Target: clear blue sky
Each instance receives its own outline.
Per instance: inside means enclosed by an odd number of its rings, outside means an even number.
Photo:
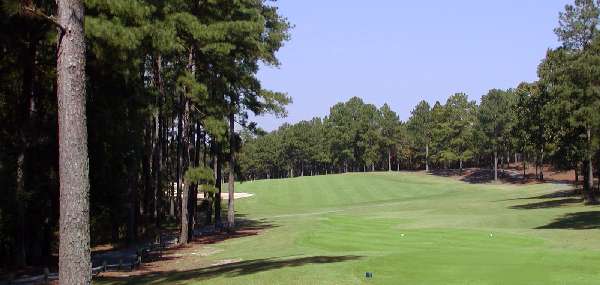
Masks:
[[[289,116],[283,120],[268,116],[255,119],[265,130],[273,130],[284,122],[296,122],[327,114],[331,105],[354,96],[362,97],[366,102],[379,106],[387,102],[405,121],[410,115],[410,111],[422,99],[433,103],[437,100],[444,102],[449,95],[458,92],[466,92],[471,99],[477,100],[491,88],[511,88],[523,81],[537,80],[536,69],[547,49],[558,45],[553,29],[557,26],[559,13],[570,0],[439,0],[429,1],[379,0],[369,1],[347,0],[279,0],[276,4],[295,27],[291,32],[292,38],[278,54],[282,64],[280,68],[263,68],[259,75],[265,88],[287,92],[295,101],[288,107]]]

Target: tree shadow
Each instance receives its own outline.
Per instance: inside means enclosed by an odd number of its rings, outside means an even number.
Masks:
[[[255,219],[247,218],[247,215],[243,214],[236,214],[235,219],[235,227],[232,229],[227,229],[225,224],[221,223],[205,226],[195,231],[192,240],[196,242],[205,243],[213,243],[225,240],[226,239],[256,235],[261,232],[268,229],[279,227],[279,226],[264,218],[262,219]],[[212,242],[211,239],[215,239]]]
[[[99,266],[105,263],[108,264],[131,263],[137,261],[141,249],[152,249],[143,254],[143,263],[157,263],[177,259],[177,252],[185,248],[198,245],[216,244],[227,240],[259,235],[263,231],[267,229],[279,227],[266,219],[252,219],[243,214],[236,214],[236,223],[235,228],[227,231],[223,229],[215,229],[214,226],[209,230],[194,232],[194,236],[190,238],[188,245],[178,245],[179,236],[179,232],[171,230],[160,233],[160,239],[162,242],[147,241],[132,245],[128,247],[105,250],[99,252],[95,252],[92,257],[93,266]]]
[[[530,197],[524,198],[519,198],[519,200],[526,199],[545,199],[564,198],[581,197],[581,193],[576,189],[569,189],[565,190],[560,190],[550,193],[537,196]]]
[[[445,177],[457,177],[461,181],[472,184],[482,184],[494,182],[494,174],[493,169],[479,168],[466,168],[461,172],[457,169],[437,169],[429,171],[433,175]],[[498,169],[498,181],[502,183],[513,184],[544,183],[542,182],[556,183],[571,184],[574,182],[569,180],[549,179],[547,178],[543,181],[539,181],[535,179],[535,175],[529,174],[524,177],[522,172],[517,169],[511,169]]]
[[[461,179],[461,181],[473,184],[481,184],[494,182],[494,174],[493,170],[489,169],[475,169],[470,171],[465,175]],[[523,179],[522,175],[512,170],[498,170],[498,180],[503,183],[516,184],[524,184],[530,181],[527,179]]]
[[[538,209],[553,208],[565,206],[570,204],[583,203],[584,200],[581,198],[564,198],[566,199],[551,200],[539,202],[530,203],[521,205],[517,205],[509,207],[509,208],[514,209],[519,209],[523,210],[532,209]],[[521,198],[524,199],[531,199],[529,198]]]
[[[273,270],[290,267],[297,267],[312,264],[322,264],[343,262],[361,259],[362,256],[346,255],[344,256],[318,256],[291,258],[269,258],[235,262],[219,265],[215,265],[203,268],[184,271],[153,272],[135,277],[100,277],[96,279],[100,281],[116,282],[126,284],[147,284],[160,281],[162,283],[171,284],[185,280],[193,280],[197,281],[211,279],[218,276],[233,277],[248,275]]]
[[[552,222],[546,225],[535,228],[537,229],[566,229],[579,230],[596,229],[600,229],[600,211],[588,211],[586,212],[579,212],[566,214],[556,219]]]
[[[469,168],[465,168],[462,172],[458,169],[439,169],[431,170],[430,172],[432,175],[445,177],[457,177],[461,181],[472,184],[479,184],[490,183],[494,181],[494,175],[493,170],[489,169]],[[505,183],[520,184],[525,183],[528,181],[523,179],[517,172],[510,170],[501,171],[503,170],[498,170],[498,178],[500,182]]]

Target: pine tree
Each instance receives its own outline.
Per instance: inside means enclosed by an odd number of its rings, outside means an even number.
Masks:
[[[429,152],[430,144],[432,140],[432,125],[433,125],[430,106],[427,101],[420,101],[411,113],[411,116],[408,122],[408,129],[412,134],[415,139],[416,143],[420,149],[424,147],[425,149],[425,169],[428,173],[430,169],[429,164]]]
[[[59,137],[60,189],[60,223],[59,268],[60,284],[91,284],[90,232],[89,217],[89,182],[88,178],[89,166],[87,147],[86,107],[85,92],[85,60],[84,9],[83,2],[78,0],[59,0],[58,5],[58,22],[61,27],[58,38],[57,80]]]

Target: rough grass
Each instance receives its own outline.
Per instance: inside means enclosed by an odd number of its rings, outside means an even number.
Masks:
[[[131,279],[106,280],[101,283],[166,284],[598,284],[600,271],[600,208],[583,206],[578,197],[568,195],[568,186],[553,184],[519,186],[515,185],[471,184],[420,173],[371,173],[322,176],[242,183],[237,191],[255,193],[253,197],[236,201],[240,217],[267,228],[261,235],[230,240],[211,246],[220,249],[203,263],[216,265]],[[365,272],[373,272],[373,279],[365,279]]]

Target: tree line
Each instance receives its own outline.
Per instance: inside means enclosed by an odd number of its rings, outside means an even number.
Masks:
[[[2,4],[0,35],[0,125],[0,262],[3,268],[53,265],[53,256],[59,248],[61,282],[75,284],[89,283],[90,244],[133,242],[153,236],[167,225],[175,222],[180,229],[180,243],[187,243],[196,228],[205,224],[215,224],[219,228],[233,230],[235,226],[233,194],[226,203],[226,209],[222,209],[221,191],[233,193],[240,138],[239,130],[254,131],[257,125],[248,119],[249,115],[273,114],[285,116],[285,106],[292,101],[287,94],[266,89],[256,76],[260,65],[279,66],[276,53],[289,38],[291,25],[270,1],[260,0],[191,1],[185,0],[85,0],[34,1],[8,0]],[[204,193],[206,220],[198,220],[198,193]]]
[[[492,89],[477,102],[472,100],[464,93],[453,94],[444,102],[429,103],[423,100],[412,110],[410,118],[404,123],[386,103],[380,108],[355,97],[331,107],[327,116],[293,124],[285,124],[271,133],[245,133],[240,159],[240,170],[244,180],[263,179],[361,171],[415,169],[457,169],[461,172],[465,166],[493,168],[494,179],[498,181],[498,167],[506,168],[509,163],[521,163],[524,171],[530,163],[536,166],[536,179],[544,180],[544,165],[550,164],[559,169],[575,170],[576,181],[583,174],[585,199],[590,203],[597,203],[594,194],[594,175],[599,175],[600,152],[598,151],[600,124],[600,39],[598,31],[599,3],[591,0],[578,0],[572,5],[567,5],[559,17],[559,26],[554,30],[563,44],[559,48],[549,49],[538,67],[538,82],[524,82],[508,90]]]

